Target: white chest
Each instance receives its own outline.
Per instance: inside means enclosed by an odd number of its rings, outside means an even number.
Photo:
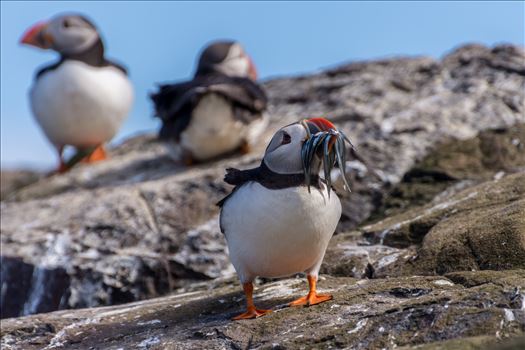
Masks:
[[[30,93],[31,105],[34,116],[52,143],[59,145],[65,145],[84,146],[98,144],[108,141],[114,136],[125,119],[131,107],[133,99],[133,89],[128,79],[124,73],[115,67],[93,67],[79,61],[65,61],[57,68],[47,72],[37,79]]]
[[[325,188],[321,190],[312,187],[310,194],[304,186],[277,190],[270,190],[255,182],[243,186],[224,204],[221,214],[221,221],[229,247],[231,260],[242,280],[257,276],[278,277],[304,271],[315,265],[323,256],[329,241],[334,232],[341,215],[341,204],[336,194],[332,192],[329,199]]]
[[[231,103],[223,97],[214,93],[203,96],[195,108],[192,113],[191,120],[188,126],[181,135],[180,143],[183,148],[191,152],[194,158],[200,160],[205,160],[224,153],[235,150],[246,136],[245,133],[246,125],[234,118],[233,109]]]

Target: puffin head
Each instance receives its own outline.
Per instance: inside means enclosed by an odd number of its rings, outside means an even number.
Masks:
[[[100,39],[97,29],[92,22],[83,16],[74,14],[68,15],[59,15],[46,22],[37,23],[27,30],[21,39],[21,43],[44,49],[52,49],[64,55],[72,55],[79,54],[93,47]]]
[[[274,172],[281,174],[304,174],[306,183],[309,188],[312,175],[318,175],[322,163],[325,176],[329,192],[331,186],[330,173],[336,164],[340,170],[346,189],[350,189],[346,179],[345,168],[346,154],[345,141],[353,148],[349,139],[329,121],[324,118],[310,118],[285,126],[276,132],[266,149],[263,161],[268,168]]]
[[[233,77],[245,77],[253,80],[257,80],[257,72],[252,60],[246,53],[240,43],[233,41],[216,41],[207,46],[202,52],[200,56],[195,76],[208,74],[214,72],[218,72]]]

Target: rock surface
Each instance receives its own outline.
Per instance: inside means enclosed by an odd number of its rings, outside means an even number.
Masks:
[[[443,193],[428,204],[385,219],[371,225],[360,227],[358,231],[341,234],[332,239],[325,261],[323,271],[336,276],[346,276],[380,278],[389,276],[442,275],[452,271],[525,269],[525,171],[498,179],[488,181],[456,193]]]
[[[222,180],[225,167],[247,168],[259,163],[266,141],[247,156],[235,155],[189,168],[173,163],[152,135],[135,136],[112,150],[112,160],[89,167],[79,167],[64,176],[52,176],[1,195],[1,317],[6,318],[65,309],[120,304],[175,293],[170,296],[109,308],[64,311],[2,320],[2,345],[11,348],[257,348],[389,348],[429,343],[427,348],[478,348],[524,332],[525,226],[525,51],[515,46],[487,47],[471,45],[456,49],[439,61],[428,58],[405,58],[353,63],[313,75],[272,80],[264,83],[270,97],[270,126],[264,138],[268,139],[278,127],[302,118],[327,116],[343,129],[381,179],[374,177],[358,159],[346,163],[352,180],[352,194],[341,193],[344,214],[326,255],[321,286],[334,292],[335,301],[307,309],[280,308],[306,287],[302,280],[263,281],[257,295],[262,306],[278,307],[273,315],[250,322],[231,323],[227,319],[239,310],[242,299],[218,224],[218,208],[213,204],[231,190]]]
[[[320,282],[320,288],[333,294],[335,300],[307,308],[287,308],[285,304],[306,292],[306,282],[302,279],[291,279],[265,284],[256,290],[256,304],[266,308],[273,308],[274,312],[262,318],[232,323],[228,318],[243,311],[243,297],[238,283],[208,283],[193,291],[121,306],[58,312],[2,321],[2,349],[117,349],[121,348],[156,349],[292,349],[301,348],[308,349],[331,348],[376,349],[436,342],[444,339],[489,336],[492,342],[520,334],[524,330],[525,316],[524,303],[525,271],[506,271],[487,274],[484,280],[471,283],[471,273],[456,273],[453,279],[442,277],[405,277],[389,279],[360,280],[341,277],[325,277]],[[459,344],[467,344],[472,340],[468,338]]]
[[[0,173],[0,200],[3,200],[7,198],[13,193],[20,189],[38,181],[42,176],[42,174],[36,171],[26,170],[7,170],[3,169]]]

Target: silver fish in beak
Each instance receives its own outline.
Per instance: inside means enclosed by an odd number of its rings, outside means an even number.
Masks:
[[[307,138],[304,142],[301,151],[302,164],[308,191],[310,191],[310,185],[312,169],[315,163],[314,159],[316,154],[322,160],[325,179],[328,189],[328,194],[330,197],[331,183],[331,171],[336,164],[341,173],[346,191],[350,191],[350,187],[347,181],[345,169],[346,159],[346,152],[345,141],[353,150],[354,147],[346,135],[335,127],[332,123],[323,118],[312,118],[300,122],[306,130],[307,134]]]

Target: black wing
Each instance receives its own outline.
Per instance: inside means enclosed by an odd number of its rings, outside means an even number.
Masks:
[[[208,93],[217,93],[232,101],[235,109],[235,115],[242,121],[249,123],[254,119],[260,117],[261,112],[265,110],[267,105],[267,98],[265,92],[254,82],[246,78],[230,77],[220,74],[212,74],[214,75],[199,76],[190,81],[176,84],[161,85],[158,92],[150,94],[155,106],[155,115],[161,119],[163,123],[159,136],[164,139],[173,139],[178,140],[181,132],[188,126],[191,116],[192,111],[202,96]]]
[[[162,121],[162,126],[158,136],[162,139],[173,139],[178,140],[181,133],[187,126],[190,120],[193,107],[200,97],[195,89],[198,87],[193,80],[188,82],[159,86],[158,92],[151,94],[150,97],[154,104],[155,112],[155,116],[159,117]]]
[[[41,76],[47,72],[54,70],[60,66],[63,62],[65,60],[61,59],[60,60],[52,64],[47,65],[42,67],[38,69],[35,76],[35,80],[38,80]]]

